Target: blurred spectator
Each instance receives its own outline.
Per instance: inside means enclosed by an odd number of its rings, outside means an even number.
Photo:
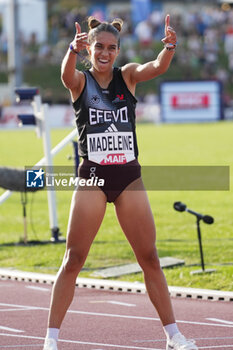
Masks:
[[[196,55],[194,56],[198,57],[200,52],[201,52],[202,46],[202,42],[200,36],[199,37],[196,33],[192,33],[194,34],[191,34],[187,43],[187,47],[191,54]]]
[[[228,57],[228,67],[231,73],[233,73],[233,52],[231,52]]]
[[[150,20],[149,19],[138,23],[135,29],[135,33],[139,41],[140,46],[143,48],[151,46],[153,38],[152,24]]]
[[[58,42],[59,38],[59,19],[57,15],[55,15],[50,18],[50,23],[49,38],[49,42],[52,44],[50,45],[54,45]]]
[[[33,63],[34,65],[38,61],[39,45],[37,39],[37,35],[36,33],[32,33],[30,37],[28,42],[24,43],[26,44],[24,58],[27,64]]]
[[[222,67],[218,68],[217,72],[216,73],[216,78],[220,81],[221,81],[223,85],[225,85],[227,81],[228,77],[228,73],[226,69],[224,68],[220,68]]]
[[[6,34],[0,32],[0,53],[4,55],[5,57],[7,54],[7,39]]]
[[[150,21],[152,28],[153,34],[153,38],[157,40],[159,40],[163,34],[163,30],[164,30],[163,26],[164,18],[164,14],[160,11],[155,10],[151,13],[150,17]]]
[[[229,54],[232,52],[233,52],[233,24],[231,23],[230,22],[227,26],[225,36],[224,46],[225,50],[226,53]]]
[[[203,17],[203,13],[202,15],[200,14],[196,14],[195,17],[195,24],[196,30],[198,35],[203,36],[207,27],[207,23],[205,21]]]
[[[206,31],[206,34],[204,38],[204,47],[203,45],[205,60],[205,68],[210,75],[214,74],[218,60],[218,56],[219,46],[217,39],[216,31],[214,29],[210,29]]]
[[[192,6],[190,10],[185,8],[186,4],[184,1],[180,7],[170,11],[171,23],[178,35],[178,47],[171,67],[173,79],[211,79],[216,78],[222,81],[228,93],[232,96],[233,50],[233,9],[229,6],[225,9],[217,5],[204,4],[200,7],[200,3]],[[89,15],[87,6],[66,9],[54,1],[53,5],[48,5],[49,14],[48,31],[48,42],[39,44],[35,33],[31,34],[30,40],[23,42],[23,52],[22,56],[25,64],[31,63],[41,65],[53,64],[60,65],[75,30],[74,24],[77,20],[86,31],[86,19]],[[116,7],[109,8],[107,21],[117,17],[123,18],[124,22],[121,39],[121,53],[120,58],[121,62],[116,62],[122,65],[131,61],[142,63],[146,60],[153,60],[162,46],[161,39],[163,35],[163,25],[165,14],[161,11],[153,10],[148,19],[139,23],[134,29],[130,10],[125,11],[125,7]],[[0,70],[5,70],[7,63],[7,39],[1,31],[1,19],[0,22]],[[139,96],[143,99],[146,96]]]

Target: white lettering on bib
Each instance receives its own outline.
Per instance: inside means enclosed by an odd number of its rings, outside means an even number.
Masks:
[[[124,164],[131,161],[135,159],[133,134],[131,130],[126,132],[122,131],[115,131],[111,132],[93,133],[87,134],[88,158],[89,160],[99,164],[105,165],[110,164]]]
[[[128,117],[128,113],[127,106],[125,106],[115,111],[113,110],[104,110],[92,108],[89,108],[89,119],[90,125],[96,125],[100,123],[104,123],[113,121],[114,122],[128,123],[129,122]]]

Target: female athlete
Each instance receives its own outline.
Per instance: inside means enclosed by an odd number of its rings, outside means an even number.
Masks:
[[[166,281],[160,265],[155,243],[155,225],[147,195],[142,182],[138,160],[138,150],[135,129],[135,109],[136,105],[135,90],[137,83],[152,79],[166,72],[173,58],[176,47],[176,33],[170,26],[170,15],[165,17],[165,36],[162,40],[164,47],[155,60],[144,64],[130,63],[120,68],[114,68],[114,63],[120,52],[120,33],[123,22],[118,18],[111,23],[100,22],[91,16],[88,21],[89,33],[81,32],[80,25],[76,22],[76,34],[62,62],[62,80],[65,86],[70,92],[76,119],[79,136],[79,153],[83,160],[78,170],[80,178],[89,179],[93,177],[103,179],[103,183],[92,187],[88,186],[78,186],[73,195],[68,226],[67,243],[65,255],[53,287],[47,333],[44,345],[44,350],[57,350],[58,333],[65,315],[73,299],[76,279],[85,261],[92,243],[104,217],[107,202],[113,202],[118,220],[123,231],[128,240],[143,271],[147,290],[151,301],[158,313],[167,339],[166,349],[181,350],[198,350],[193,340],[186,339],[180,332],[176,324]],[[77,56],[82,49],[87,49],[92,67],[83,72],[76,69]]]

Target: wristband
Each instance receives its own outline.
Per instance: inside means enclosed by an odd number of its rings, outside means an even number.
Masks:
[[[71,51],[76,54],[79,55],[79,53],[78,52],[74,50],[74,48],[72,44],[71,43],[69,47],[70,51]]]
[[[85,66],[90,68],[92,65],[90,61],[85,57],[77,51],[73,49],[75,48],[73,46],[71,43],[69,46],[70,51],[74,53],[78,56],[81,61],[82,64],[85,64]]]
[[[175,47],[169,47],[165,46],[165,48],[169,51],[175,51]]]
[[[165,46],[165,48],[169,51],[175,51],[177,45],[177,41],[175,44],[167,43]]]

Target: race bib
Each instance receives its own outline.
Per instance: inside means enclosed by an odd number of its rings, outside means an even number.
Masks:
[[[134,144],[133,132],[128,129],[131,129],[128,124],[127,127],[123,126],[119,123],[118,125],[113,123],[107,128],[104,132],[102,127],[88,127],[87,134],[88,159],[96,163],[103,165],[120,164],[124,164],[129,162],[135,159]],[[123,131],[122,128],[127,129]]]

